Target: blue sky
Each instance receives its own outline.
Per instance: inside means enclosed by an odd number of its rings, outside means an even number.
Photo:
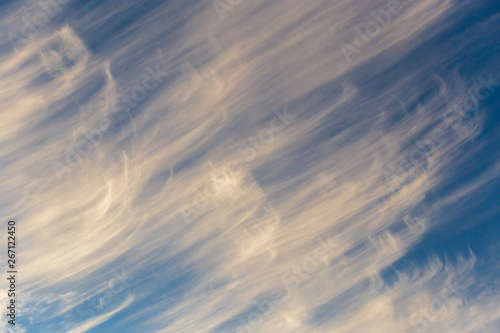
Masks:
[[[467,333],[500,332],[499,289],[500,212],[499,208],[500,4],[493,1],[294,1],[219,0],[215,1],[0,1],[0,212],[4,220],[17,220],[19,265],[17,324],[12,327],[2,315],[1,332],[189,332],[315,332],[450,332]],[[0,289],[2,303],[8,302],[6,282]]]

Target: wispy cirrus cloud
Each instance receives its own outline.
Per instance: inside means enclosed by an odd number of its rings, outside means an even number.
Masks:
[[[478,53],[488,49],[488,41],[498,33],[495,13],[476,23],[477,30],[456,31],[454,27],[465,10],[477,10],[471,2],[399,1],[400,10],[348,64],[340,45],[354,39],[354,29],[388,6],[387,1],[337,3],[324,1],[244,2],[220,20],[211,2],[105,2],[69,3],[61,9],[63,18],[52,21],[16,51],[2,38],[0,68],[0,122],[2,214],[19,220],[21,283],[20,326],[31,332],[136,332],[293,332],[493,332],[499,321],[498,287],[479,272],[488,261],[470,248],[449,256],[425,246],[436,230],[448,230],[449,237],[459,230],[448,225],[458,214],[451,210],[469,200],[471,209],[492,195],[499,171],[498,154],[472,176],[462,178],[461,173],[484,147],[478,142],[487,127],[495,92],[466,116],[450,121],[450,107],[461,104],[475,90],[478,76],[498,81],[498,64],[491,60],[471,70],[468,65],[480,56],[466,54],[467,43],[475,43]],[[218,189],[187,223],[180,207],[191,206],[198,191],[215,182]],[[258,137],[285,107],[294,118],[264,144]],[[88,156],[69,157],[93,130],[103,127],[102,136]],[[25,14],[22,5],[10,3],[0,21],[0,26],[9,26]],[[318,240],[325,236],[337,247],[323,263],[317,258]],[[147,75],[161,63],[161,83],[139,96]],[[127,286],[107,296],[115,271],[128,271]],[[417,168],[394,172],[416,150],[424,153]],[[54,160],[70,170],[61,182],[53,168]],[[271,311],[263,313],[260,305],[279,298]],[[387,184],[387,172],[403,179]],[[312,258],[318,261],[318,268],[308,273]],[[121,118],[116,113],[122,106],[128,109]],[[495,213],[495,207],[486,207],[484,215]],[[300,283],[291,291],[288,286],[298,279]]]

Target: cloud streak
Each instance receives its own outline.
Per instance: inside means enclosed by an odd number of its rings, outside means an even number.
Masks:
[[[341,44],[356,40],[355,27],[363,27],[390,6],[386,0],[367,3],[355,1],[261,1],[243,2],[221,16],[212,2],[68,2],[54,19],[14,51],[7,36],[0,44],[0,157],[1,215],[18,221],[20,244],[20,325],[12,332],[207,332],[478,332],[493,332],[499,322],[498,287],[479,272],[488,261],[473,249],[450,245],[453,255],[427,247],[433,234],[449,228],[450,221],[459,219],[453,209],[468,201],[470,211],[493,194],[500,167],[497,154],[492,154],[486,166],[469,177],[462,176],[470,163],[484,148],[481,143],[491,117],[491,106],[498,93],[498,63],[490,60],[472,71],[467,65],[480,57],[466,54],[467,43],[475,43],[479,53],[487,49],[498,30],[495,12],[475,24],[477,29],[456,29],[466,10],[477,10],[471,2],[389,1],[400,10],[347,61]],[[26,9],[36,3],[6,3],[0,26],[21,22]],[[116,271],[128,271],[126,286],[104,298]],[[321,247],[326,236],[335,249]],[[488,206],[483,213],[489,216],[497,211]],[[2,330],[11,329],[2,318]],[[473,95],[479,103],[469,104]]]

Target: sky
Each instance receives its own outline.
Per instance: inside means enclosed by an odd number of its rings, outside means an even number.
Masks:
[[[300,333],[415,332],[500,333],[500,208],[500,3],[493,1],[412,0],[334,1],[265,0],[168,1],[68,0],[0,1],[0,214],[2,222],[1,332],[63,332]],[[16,325],[8,323],[7,221],[16,222]]]

